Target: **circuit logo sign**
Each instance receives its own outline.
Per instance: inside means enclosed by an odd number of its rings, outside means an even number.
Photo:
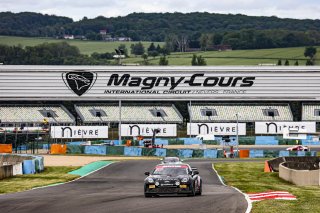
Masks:
[[[88,72],[76,71],[78,72],[73,72],[63,73],[62,76],[64,82],[66,86],[76,94],[79,96],[83,95],[84,94],[89,90],[91,89],[91,88],[94,84],[97,78],[97,74],[93,72]]]
[[[193,74],[190,78],[186,77],[159,77],[153,76],[147,77],[141,78],[143,77],[133,77],[129,74],[125,74],[121,75],[117,74],[112,74],[109,79],[107,85],[110,86],[122,86],[137,87],[141,87],[141,90],[153,89],[155,87],[162,86],[166,86],[173,90],[181,84],[186,84],[191,87],[251,87],[254,83],[255,77],[244,77],[238,76],[234,77],[230,76],[225,77],[213,76],[205,77],[204,74]],[[201,77],[202,82],[199,81]]]

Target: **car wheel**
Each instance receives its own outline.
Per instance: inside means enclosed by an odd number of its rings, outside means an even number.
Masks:
[[[194,182],[192,189],[192,192],[187,196],[195,196],[196,194],[195,184]]]
[[[200,195],[201,197],[202,193],[202,181],[201,179],[199,189],[197,193],[197,195]]]
[[[145,197],[148,198],[152,197],[152,194],[144,193]]]

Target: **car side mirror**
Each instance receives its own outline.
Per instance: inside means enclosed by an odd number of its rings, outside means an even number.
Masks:
[[[194,173],[191,171],[189,171],[189,175],[192,175]]]
[[[193,171],[194,175],[198,175],[199,173],[199,171],[194,171],[194,173]]]
[[[144,174],[147,176],[151,175],[150,174],[150,172],[145,172]]]

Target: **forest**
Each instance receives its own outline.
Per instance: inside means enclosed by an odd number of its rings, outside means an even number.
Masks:
[[[270,17],[266,17],[248,16],[239,14],[235,15],[229,14],[218,14],[202,12],[188,13],[133,13],[126,16],[108,18],[101,16],[91,19],[85,17],[77,22],[69,18],[28,12],[20,13],[2,12],[0,15],[0,35],[40,37],[63,38],[64,35],[72,35],[91,40],[102,40],[105,38],[100,34],[100,30],[104,30],[110,38],[119,37],[126,37],[130,38],[134,41],[166,41],[174,39],[183,43],[188,48],[199,48],[203,50],[209,49],[213,45],[229,45],[234,49],[255,49],[320,45],[320,20],[314,20],[282,19],[274,16]],[[177,44],[171,51],[184,51]]]

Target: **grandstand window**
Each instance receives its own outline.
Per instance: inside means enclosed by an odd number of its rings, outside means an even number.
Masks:
[[[320,116],[320,109],[315,109],[314,112],[315,117],[316,116]]]
[[[165,112],[163,111],[165,110],[159,109],[154,109],[150,110],[153,116],[158,117],[163,117],[167,116]]]
[[[275,117],[275,116],[279,116],[279,113],[277,109],[263,109],[263,112],[264,116]]]
[[[217,113],[215,109],[201,109],[201,115],[204,116],[217,116]]]
[[[54,111],[50,110],[39,110],[39,111],[42,115],[44,117],[53,118],[58,117],[56,113]]]
[[[95,117],[106,117],[107,115],[105,111],[101,109],[91,109],[93,110],[89,110],[91,114]]]

